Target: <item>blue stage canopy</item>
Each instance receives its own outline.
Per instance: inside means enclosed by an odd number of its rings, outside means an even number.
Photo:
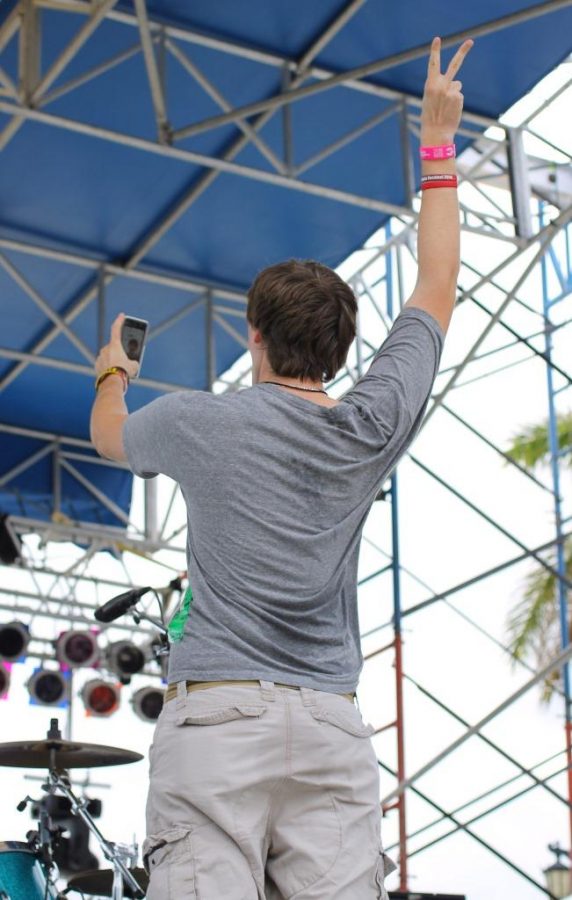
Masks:
[[[95,3],[23,0],[0,5],[0,308],[3,314],[0,353],[0,512],[41,521],[57,515],[76,521],[123,526],[129,510],[132,477],[123,469],[100,465],[87,445],[94,354],[118,311],[150,320],[151,334],[140,381],[129,390],[131,410],[176,387],[205,389],[243,353],[245,293],[256,271],[287,257],[315,258],[335,267],[393,213],[408,216],[418,178],[416,126],[431,37],[473,34],[478,41],[462,72],[467,129],[476,136],[571,52],[572,16],[571,4],[482,0],[477,4],[408,0],[398,3],[321,1],[233,0],[159,0]],[[465,133],[458,148],[472,140]]]

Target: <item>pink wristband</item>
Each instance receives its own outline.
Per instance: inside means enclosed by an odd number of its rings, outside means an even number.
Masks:
[[[454,158],[456,155],[456,149],[454,144],[447,144],[449,145],[433,146],[424,146],[420,147],[420,156],[422,160],[430,161],[448,159]]]

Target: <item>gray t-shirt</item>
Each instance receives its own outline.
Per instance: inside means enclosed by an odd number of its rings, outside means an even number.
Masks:
[[[194,597],[182,640],[171,645],[168,681],[193,680],[260,679],[342,693],[355,690],[363,663],[357,608],[357,571],[361,532],[369,510],[381,486],[418,431],[437,371],[444,337],[442,329],[430,314],[409,306],[401,312],[367,372],[334,408],[323,407],[271,384],[258,384],[237,393],[220,395],[199,391],[176,392],[158,399],[129,416],[125,424],[124,443],[131,470],[144,478],[161,472],[179,482],[188,511],[187,567]]]

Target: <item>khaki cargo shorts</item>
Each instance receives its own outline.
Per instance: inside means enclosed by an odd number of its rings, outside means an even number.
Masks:
[[[383,877],[397,867],[382,850],[378,765],[370,737],[373,731],[347,696],[301,688],[293,689],[263,681],[245,685],[224,684],[188,693],[185,681],[178,684],[176,698],[165,703],[159,719],[150,753],[150,785],[147,806],[147,836],[142,849],[150,877],[147,900],[383,900],[388,900]]]

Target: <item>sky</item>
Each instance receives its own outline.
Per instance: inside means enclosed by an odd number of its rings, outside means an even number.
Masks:
[[[443,708],[443,704],[473,726],[529,680],[532,672],[523,666],[513,666],[505,649],[507,616],[522,595],[524,580],[534,566],[528,560],[407,616],[407,611],[436,592],[445,591],[520,553],[519,543],[532,547],[554,538],[552,496],[506,465],[497,453],[459,424],[450,413],[441,408],[432,415],[399,469],[401,581],[404,637],[406,769],[409,777],[464,733],[467,727]],[[484,847],[483,840],[542,883],[542,870],[554,861],[546,846],[555,840],[568,849],[571,840],[565,804],[538,786],[468,826],[479,840],[444,820],[426,798],[448,811],[464,806],[458,817],[464,823],[529,786],[532,779],[475,735],[414,782],[422,797],[407,791],[410,890],[463,894],[470,900],[534,900],[545,895]],[[447,398],[447,405],[500,447],[507,447],[518,428],[547,418],[546,366],[518,344],[470,365]],[[538,689],[533,688],[483,729],[483,734],[529,769],[557,753],[558,757],[534,769],[538,777],[546,777],[564,766],[563,700],[556,695],[549,705],[540,705]],[[98,825],[109,840],[143,842],[147,765],[145,760],[135,765],[91,771],[88,793],[103,800],[103,815]],[[138,720],[129,707],[129,694],[150,680],[139,675],[123,693],[121,708],[110,720],[86,717],[76,690],[94,671],[75,676],[72,739],[124,747],[147,754],[153,727]],[[1,740],[42,739],[54,714],[64,723],[64,711],[29,706],[25,683],[34,666],[30,662],[14,666],[9,700],[0,703]],[[395,675],[391,650],[366,661],[357,697],[364,717],[379,729],[395,720]],[[389,572],[360,587],[359,609],[366,656],[391,641],[392,591]],[[458,306],[447,339],[435,392],[439,393],[486,323],[487,315],[470,301]],[[0,769],[3,813],[0,840],[24,840],[31,823],[27,813],[18,813],[15,806],[27,794],[39,796],[39,781],[30,780],[23,769]],[[386,565],[391,549],[389,504],[375,503],[365,528],[360,561],[360,579]],[[532,308],[511,304],[502,320],[527,336],[541,330],[539,273],[535,272],[517,295]],[[569,89],[535,121],[535,129],[572,154],[572,133],[567,125],[572,93]],[[185,564],[181,553],[161,555],[165,568],[127,554],[123,565],[134,583],[164,584]],[[464,235],[463,256],[470,264],[489,270],[513,251],[509,243]],[[572,66],[566,62],[507,114],[506,121],[516,125],[571,76]],[[42,550],[33,538],[28,545],[36,558],[46,551],[51,565],[62,569],[80,554],[77,548],[61,544]],[[396,765],[396,732],[390,727],[372,739],[379,759],[394,772]],[[365,298],[361,304],[362,332],[375,347],[383,337],[383,328]],[[389,855],[397,859],[398,818],[394,810],[383,819],[383,841]],[[125,578],[124,568],[104,553],[90,564],[99,577]],[[555,360],[570,370],[569,333],[565,328],[555,333]],[[512,339],[497,325],[480,349],[480,354],[497,349]],[[351,257],[339,270],[347,279],[381,238],[373,236],[366,251]],[[427,468],[488,514],[487,521],[429,474]],[[413,289],[415,262],[404,253],[404,297]],[[498,276],[504,286],[512,285],[528,259],[522,259]],[[499,304],[501,293],[489,286],[477,295],[492,310]],[[395,790],[395,777],[381,768],[381,798]],[[22,587],[22,573],[3,568],[4,586]],[[133,517],[142,516],[142,483],[135,480]],[[183,521],[182,501],[177,497],[168,521],[174,527]],[[555,321],[571,319],[570,297],[554,310]],[[570,470],[561,484],[567,516],[571,511]],[[566,797],[566,777],[561,773],[548,782],[557,793]],[[485,201],[468,186],[460,196],[474,207]],[[160,478],[160,503],[166,507],[170,494],[170,482]],[[559,411],[570,410],[569,391],[558,396]],[[459,283],[469,286],[477,277],[464,268]],[[397,873],[387,878],[387,888],[397,889]],[[232,378],[245,364],[241,359],[226,376]],[[495,790],[484,801],[470,802],[487,790]],[[542,470],[538,477],[549,486],[551,473]],[[529,151],[547,155],[535,141]],[[96,598],[102,603],[114,594],[112,590]],[[506,196],[499,189],[497,201],[506,206]],[[542,351],[541,335],[531,342]],[[447,838],[423,847],[451,830]],[[37,579],[44,588],[50,579]]]

